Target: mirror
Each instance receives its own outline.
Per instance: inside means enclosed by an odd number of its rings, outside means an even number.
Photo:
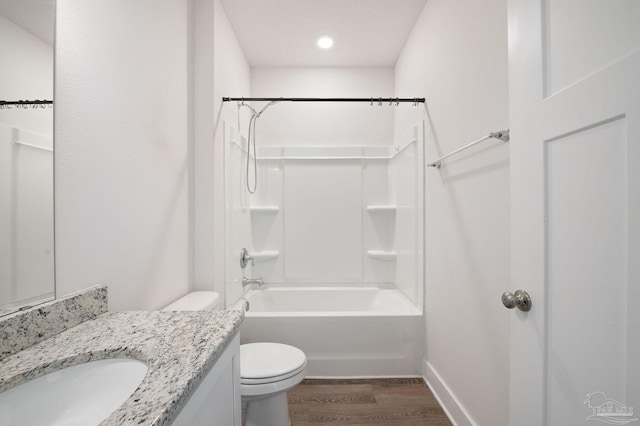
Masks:
[[[0,126],[0,316],[52,299],[55,293],[54,275],[53,158],[53,112],[54,28],[55,0],[0,0]]]

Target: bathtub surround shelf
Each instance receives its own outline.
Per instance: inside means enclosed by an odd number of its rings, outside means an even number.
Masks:
[[[258,215],[273,215],[277,214],[280,210],[278,206],[251,206],[250,209],[251,214]]]
[[[279,251],[272,250],[268,250],[266,251],[261,251],[251,252],[250,255],[256,262],[271,260],[278,258],[279,254],[280,254]]]
[[[397,257],[397,253],[395,251],[379,250],[368,250],[367,255],[371,258],[379,260],[388,261],[395,261]]]
[[[393,205],[370,205],[366,207],[366,211],[370,213],[377,214],[392,214],[396,213],[397,209],[397,206]]]

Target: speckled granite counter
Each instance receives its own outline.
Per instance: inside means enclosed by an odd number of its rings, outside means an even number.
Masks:
[[[132,357],[146,362],[149,369],[143,381],[131,397],[116,411],[103,421],[100,425],[169,425],[192,392],[222,353],[238,330],[244,316],[243,311],[214,311],[180,312],[146,311],[105,313],[34,345],[0,361],[0,392],[31,379],[62,368],[93,360],[120,357]]]

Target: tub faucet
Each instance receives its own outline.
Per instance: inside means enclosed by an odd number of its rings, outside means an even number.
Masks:
[[[249,278],[243,277],[242,280],[242,286],[244,287],[248,285],[255,284],[256,284],[259,286],[263,285],[264,283],[263,279],[262,277],[258,278]]]

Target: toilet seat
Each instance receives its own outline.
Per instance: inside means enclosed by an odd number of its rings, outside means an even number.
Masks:
[[[240,380],[241,396],[246,397],[263,397],[287,390],[301,382],[306,373],[306,355],[300,349],[284,344],[265,342],[242,344],[240,348]]]
[[[240,350],[240,363],[241,383],[254,384],[271,383],[275,381],[284,380],[300,372],[306,365],[306,357],[303,351],[295,347],[279,343],[265,342],[255,343],[242,344]]]
[[[264,378],[258,378],[254,379],[241,377],[241,385],[258,385],[274,383],[278,382],[283,381],[298,374],[304,370],[306,370],[306,361],[305,364],[295,370],[284,375]]]

